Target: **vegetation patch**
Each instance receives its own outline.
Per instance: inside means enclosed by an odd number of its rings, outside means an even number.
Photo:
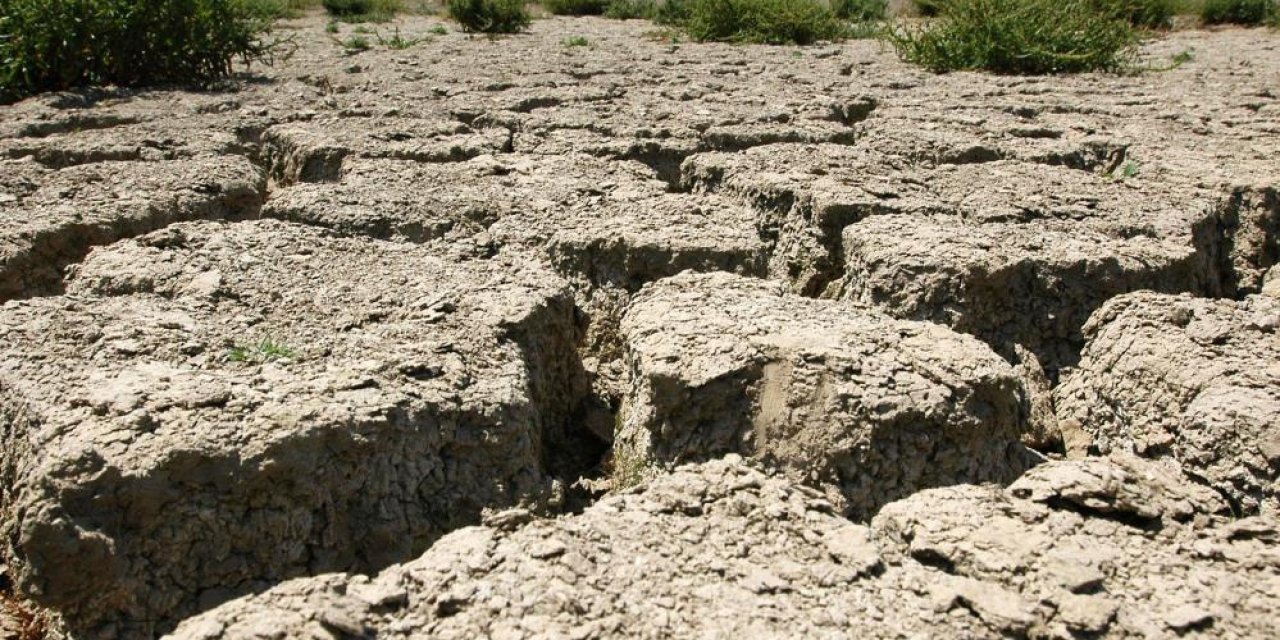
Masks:
[[[656,0],[612,0],[608,5],[605,12],[605,16],[614,19],[626,20],[631,19],[656,19],[658,11]]]
[[[857,22],[883,21],[887,16],[888,10],[888,0],[832,0],[832,8],[837,18]]]
[[[1167,29],[1172,25],[1172,21],[1178,10],[1177,0],[1093,0],[1096,9],[1127,21],[1134,26],[1149,29]]]
[[[0,102],[8,102],[39,92],[102,84],[133,86],[161,84],[206,84],[231,75],[235,61],[270,63],[284,44],[267,36],[272,19],[257,3],[246,0],[153,0],[145,3],[132,0],[0,0]]]
[[[1280,3],[1276,0],[1204,0],[1200,10],[1200,16],[1205,24],[1232,24],[1247,25],[1276,24],[1280,19]]]
[[[980,70],[1008,74],[1048,74],[1099,71],[1116,72],[1133,69],[1142,37],[1128,21],[1120,17],[1112,10],[1099,8],[1094,0],[949,0],[938,19],[926,26],[893,28],[886,36],[904,60],[921,65],[933,71]]]
[[[301,17],[306,10],[320,5],[318,0],[247,0],[253,8],[274,19],[291,18]]]
[[[228,351],[227,360],[234,362],[242,362],[263,363],[284,358],[290,358],[294,357],[294,351],[288,346],[269,337],[264,337],[256,343],[242,346],[234,346]]]
[[[385,22],[391,20],[399,11],[403,10],[403,0],[323,0],[322,4],[330,15],[347,22]]]
[[[608,0],[542,0],[541,5],[549,12],[556,15],[570,15],[574,16],[591,15],[604,15],[608,5]]]
[[[658,14],[659,21],[674,26],[687,34],[690,39],[701,42],[711,41],[766,44],[793,44],[804,45],[823,40],[840,40],[847,35],[846,21],[840,19],[828,4],[820,0],[669,0]]]
[[[520,32],[529,26],[531,18],[523,0],[448,0],[447,9],[449,16],[459,24],[464,32],[474,32],[496,34]]]

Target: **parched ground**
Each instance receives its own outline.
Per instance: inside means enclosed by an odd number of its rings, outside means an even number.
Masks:
[[[1144,49],[1152,69],[1190,52],[1180,68],[1121,76],[1032,77],[923,73],[872,40],[796,48],[672,43],[646,22],[559,18],[535,21],[530,34],[471,38],[436,18],[411,17],[377,29],[421,42],[351,54],[316,16],[282,24],[297,53],[213,92],[97,90],[37,97],[0,109],[0,535],[6,636],[43,615],[53,635],[73,638],[646,637],[1270,637],[1280,604],[1280,34],[1260,29],[1173,32]]]

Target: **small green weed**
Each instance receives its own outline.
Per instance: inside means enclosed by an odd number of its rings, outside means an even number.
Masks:
[[[531,18],[523,0],[448,0],[447,9],[449,16],[459,23],[464,32],[476,32],[493,34],[518,33],[528,27],[531,22]]]
[[[357,53],[367,51],[372,48],[372,44],[367,38],[361,35],[354,35],[341,42],[341,44],[347,53]]]
[[[375,33],[375,30],[362,24],[357,26],[353,29],[353,33],[367,35]]]
[[[1130,160],[1117,167],[1114,167],[1104,174],[1104,176],[1114,181],[1118,181],[1136,178],[1141,172],[1141,165],[1135,161]]]
[[[326,25],[325,30],[328,33],[333,34],[337,34],[339,31],[339,26],[338,21],[334,20],[330,20]]]
[[[904,60],[921,65],[933,71],[980,70],[1011,74],[1045,74],[1093,71],[1126,71],[1134,68],[1141,36],[1129,23],[1110,12],[1097,10],[1093,0],[948,0],[939,18],[931,24],[918,27],[898,27],[884,34]]]
[[[381,34],[375,31],[375,35],[381,45],[393,50],[404,50],[412,47],[426,40],[425,38],[404,38],[397,25],[392,36],[388,38],[384,38]]]
[[[448,28],[443,25],[436,24],[429,30],[432,34],[441,36],[449,34]]]
[[[580,36],[572,36],[564,40],[562,44],[566,47],[586,47],[590,45],[590,41],[586,37]]]
[[[277,342],[269,337],[263,337],[257,343],[244,346],[234,346],[227,352],[227,360],[234,362],[248,362],[263,363],[283,358],[292,358],[295,354],[293,350],[283,343]]]

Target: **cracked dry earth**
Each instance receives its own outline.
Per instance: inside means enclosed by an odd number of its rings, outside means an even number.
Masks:
[[[0,109],[0,556],[10,599],[48,618],[51,636],[77,639],[663,637],[1274,637],[1280,588],[1280,35],[1260,29],[1174,33],[1146,49],[1153,62],[1192,48],[1195,60],[1169,73],[1039,78],[928,74],[904,65],[874,41],[800,48],[673,44],[647,37],[648,23],[579,19],[538,20],[529,34],[493,40],[449,33],[405,50],[344,55],[318,16],[288,23],[299,53],[222,93],[102,90],[42,96]],[[437,19],[406,18],[405,36],[426,35]],[[590,47],[564,47],[570,35],[587,36]]]

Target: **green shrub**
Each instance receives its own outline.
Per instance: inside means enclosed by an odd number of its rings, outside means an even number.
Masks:
[[[947,0],[912,0],[912,6],[916,14],[921,16],[932,17],[939,15],[942,10],[942,4]]]
[[[1177,12],[1177,0],[1093,0],[1094,5],[1099,9],[1127,21],[1134,26],[1152,29],[1162,29],[1169,28],[1172,24],[1172,20]]]
[[[1042,74],[1093,71],[1118,71],[1131,68],[1136,59],[1140,36],[1127,21],[1118,18],[1113,12],[1099,10],[1092,0],[950,0],[935,23],[923,27],[894,29],[886,35],[903,59],[937,72],[957,70],[984,70],[1000,73]]]
[[[1275,0],[1205,0],[1200,11],[1201,18],[1207,24],[1228,24],[1257,25],[1275,21],[1280,13],[1280,4]]]
[[[696,42],[715,41],[772,44],[809,44],[819,40],[834,40],[844,37],[845,25],[825,3],[819,0],[687,0],[677,9],[688,13],[674,18],[671,22]]]
[[[361,22],[365,21],[384,22],[393,18],[395,14],[403,9],[403,4],[401,0],[323,0],[322,3],[329,14],[342,20],[350,22]]]
[[[36,92],[99,84],[134,86],[169,83],[206,84],[231,74],[235,60],[270,62],[282,44],[266,37],[271,20],[260,7],[245,0],[63,0],[0,0],[0,101],[12,101]]]
[[[523,0],[448,0],[447,9],[449,16],[460,24],[464,32],[499,33],[516,33],[528,27],[531,21],[530,16]]]
[[[658,9],[655,0],[612,0],[606,8],[604,15],[609,18],[625,20],[630,19],[655,19]]]
[[[608,0],[542,0],[541,4],[546,10],[555,15],[570,15],[574,16],[591,15],[604,15],[608,4]]]
[[[692,0],[667,0],[661,4],[656,8],[654,19],[658,24],[675,27],[685,23],[690,19]]]
[[[319,5],[319,0],[246,0],[247,4],[264,14],[274,19],[300,17],[304,11]]]
[[[837,18],[859,22],[879,21],[886,19],[888,8],[888,0],[832,0],[832,8]]]

